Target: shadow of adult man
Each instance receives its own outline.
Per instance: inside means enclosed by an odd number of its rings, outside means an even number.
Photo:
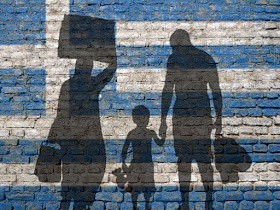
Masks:
[[[165,140],[167,127],[166,120],[172,101],[173,96],[175,96],[175,100],[172,119],[175,152],[178,159],[178,169],[181,195],[183,203],[180,209],[189,209],[189,198],[191,171],[191,164],[194,159],[197,162],[206,195],[205,202],[206,200],[205,208],[212,209],[213,168],[211,165],[212,157],[210,136],[213,129],[216,128],[216,134],[221,134],[221,122],[222,100],[217,70],[214,60],[210,55],[203,51],[194,47],[191,43],[189,35],[185,30],[176,30],[172,35],[170,39],[170,43],[172,47],[172,53],[168,59],[165,83],[162,95],[160,136]],[[211,99],[214,104],[215,117],[211,117]],[[210,87],[213,97],[209,97],[208,91]]]
[[[99,112],[99,94],[108,82],[112,79],[117,67],[115,41],[115,22],[92,17],[72,15],[65,15],[60,32],[58,52],[58,56],[62,58],[67,58],[76,59],[75,72],[73,76],[62,85],[58,103],[57,116],[51,127],[46,144],[42,146],[36,166],[36,173],[40,180],[45,182],[60,181],[59,177],[55,175],[56,171],[45,171],[41,169],[48,166],[56,165],[62,171],[61,192],[62,199],[60,205],[60,209],[69,209],[71,201],[74,201],[73,209],[87,209],[94,202],[96,193],[103,178],[105,171],[106,161],[105,146],[102,134]],[[92,76],[93,66],[93,61],[108,62],[109,66],[96,76]]]

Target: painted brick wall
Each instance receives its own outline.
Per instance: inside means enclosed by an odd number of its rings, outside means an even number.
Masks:
[[[174,31],[181,28],[189,33],[192,44],[212,56],[216,63],[223,100],[222,109],[222,130],[223,136],[234,139],[248,154],[252,162],[251,166],[244,171],[238,173],[238,180],[234,181],[232,168],[242,169],[244,163],[238,160],[238,151],[233,150],[220,152],[228,162],[221,168],[229,183],[222,183],[221,174],[217,169],[218,164],[212,161],[214,181],[212,204],[214,209],[280,209],[280,46],[280,0],[231,0],[222,2],[217,0],[153,0],[149,1],[137,0],[38,0],[0,0],[0,183],[0,209],[58,209],[64,193],[70,190],[62,187],[60,182],[41,182],[35,174],[35,167],[40,151],[40,147],[47,139],[52,125],[59,111],[58,104],[62,84],[73,75],[76,59],[58,58],[58,48],[60,28],[65,14],[96,17],[115,21],[117,60],[117,69],[112,79],[99,94],[100,121],[106,150],[106,170],[102,182],[95,195],[95,200],[90,209],[133,209],[131,194],[117,185],[117,181],[113,171],[121,167],[123,146],[128,133],[136,127],[132,119],[132,109],[138,105],[145,105],[149,110],[151,115],[148,128],[159,134],[161,118],[161,102],[168,60],[172,52],[169,40]],[[153,174],[155,186],[150,199],[151,209],[178,209],[182,202],[178,177],[177,159],[174,148],[174,139],[172,129],[172,109],[167,116],[168,131],[166,141],[161,147],[152,141],[152,158],[154,166]],[[199,170],[194,160],[191,171],[191,184],[189,190],[189,209],[206,209],[209,204],[201,180],[202,173],[209,174],[206,163],[203,170]],[[133,182],[146,187],[149,192],[149,179],[139,179],[138,174],[149,175],[150,171],[145,169],[145,162],[132,169]],[[81,177],[87,173],[98,174],[98,170],[86,171],[81,164],[72,173]],[[108,64],[94,61],[93,76],[103,71]],[[142,193],[137,200],[139,209],[145,209],[145,199]],[[188,125],[190,130],[196,128],[198,118]],[[88,190],[93,183],[84,185],[80,193]],[[46,174],[57,173],[52,170],[47,170]],[[75,205],[73,200],[70,205],[70,210]],[[133,155],[131,151],[128,160]],[[210,92],[208,97],[213,98]]]

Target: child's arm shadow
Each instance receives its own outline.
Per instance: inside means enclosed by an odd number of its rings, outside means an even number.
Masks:
[[[152,139],[154,139],[154,140],[158,146],[163,146],[164,142],[165,144],[165,139],[159,139],[155,131],[152,130]]]
[[[128,151],[130,144],[131,142],[132,144],[132,140],[128,137],[127,137],[123,146],[122,153],[122,168],[125,173],[129,171],[129,166],[128,168],[125,162],[126,156],[127,158]]]
[[[128,176],[130,169],[126,164],[125,161],[128,151],[130,144],[133,141],[129,138],[127,138],[123,146],[122,153],[122,168],[115,169],[112,173],[113,174],[116,176],[116,181],[118,186],[128,192],[132,192],[132,188],[131,187],[128,183]]]

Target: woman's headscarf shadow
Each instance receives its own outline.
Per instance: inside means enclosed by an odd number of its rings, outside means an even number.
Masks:
[[[98,18],[94,18],[85,16],[69,15],[65,15],[60,32],[58,52],[58,56],[61,58],[77,59],[75,67],[75,72],[73,76],[62,85],[58,102],[57,117],[52,125],[45,147],[44,145],[45,152],[40,154],[36,166],[36,173],[41,181],[51,182],[53,175],[56,171],[48,172],[41,170],[52,155],[53,162],[62,173],[62,178],[61,182],[62,188],[61,192],[62,198],[60,206],[61,209],[68,209],[72,200],[74,200],[74,209],[87,209],[93,202],[105,172],[106,161],[105,146],[102,134],[99,112],[99,95],[102,90],[112,79],[117,67],[116,57],[115,36],[115,22]],[[93,66],[93,61],[101,61],[110,65],[96,76],[92,76]],[[53,155],[48,154],[47,147]],[[54,152],[54,147],[57,147]]]

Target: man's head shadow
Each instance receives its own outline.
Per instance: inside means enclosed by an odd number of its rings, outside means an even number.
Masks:
[[[192,44],[190,38],[190,37],[187,31],[180,29],[177,30],[171,35],[170,40],[170,44],[173,49],[175,49],[179,47],[188,46],[192,46]]]

